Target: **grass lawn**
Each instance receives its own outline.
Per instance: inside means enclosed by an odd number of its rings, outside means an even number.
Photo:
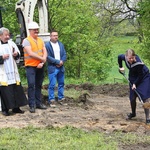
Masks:
[[[150,136],[147,135],[139,136],[135,134],[118,132],[111,134],[107,135],[99,132],[93,131],[85,131],[71,127],[65,126],[67,127],[61,128],[55,128],[51,127],[43,128],[35,128],[31,127],[20,129],[8,128],[4,129],[0,129],[1,136],[0,137],[0,149],[5,150],[115,150],[119,149],[121,143],[127,146],[139,144],[150,144]]]

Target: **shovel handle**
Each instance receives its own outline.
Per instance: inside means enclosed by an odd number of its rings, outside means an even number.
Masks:
[[[139,100],[143,105],[143,101],[141,97],[135,88],[134,91],[137,95],[139,99]]]
[[[143,105],[143,101],[140,95],[135,88],[134,91],[137,95],[139,99],[139,100]],[[119,69],[119,71],[126,79],[132,88],[132,85],[128,78],[126,77],[125,72],[121,72]]]

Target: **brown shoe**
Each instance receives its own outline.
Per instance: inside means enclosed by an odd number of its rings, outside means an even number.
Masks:
[[[65,98],[61,98],[63,99],[58,100],[58,104],[66,106],[67,105],[69,105],[65,102]]]
[[[55,108],[56,108],[56,101],[54,100],[50,100],[49,105],[50,107]]]

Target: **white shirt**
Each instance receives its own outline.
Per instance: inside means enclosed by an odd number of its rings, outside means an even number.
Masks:
[[[58,42],[54,43],[50,41],[51,44],[54,52],[55,59],[60,60],[60,48]]]

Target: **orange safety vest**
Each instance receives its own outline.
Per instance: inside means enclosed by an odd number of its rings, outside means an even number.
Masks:
[[[43,50],[42,50],[44,46],[44,43],[41,38],[37,37],[36,41],[34,41],[34,39],[30,36],[28,36],[27,39],[30,43],[32,51],[40,56],[43,56]],[[36,67],[41,61],[30,56],[29,55],[24,48],[24,56],[25,66],[31,66]]]

